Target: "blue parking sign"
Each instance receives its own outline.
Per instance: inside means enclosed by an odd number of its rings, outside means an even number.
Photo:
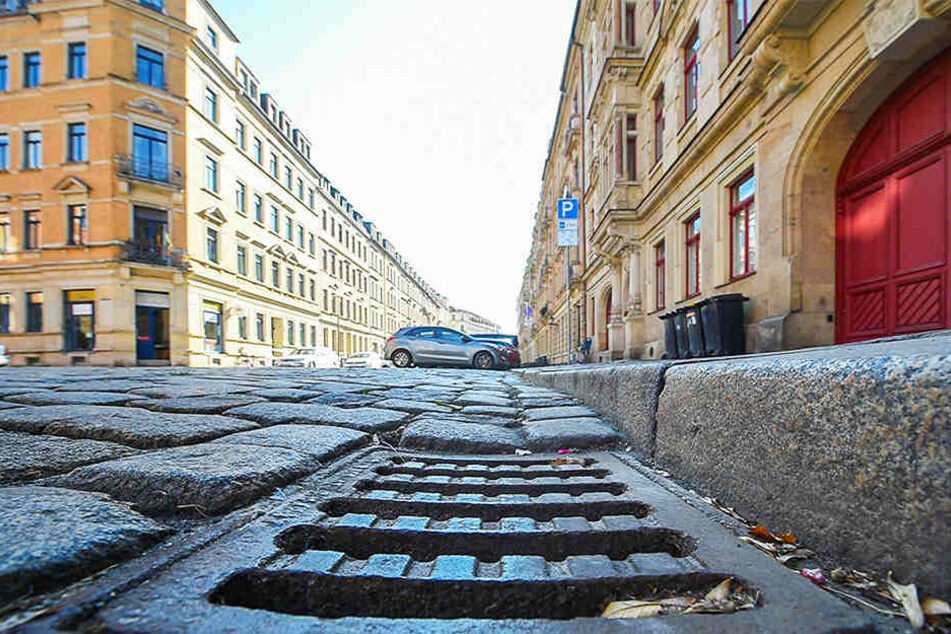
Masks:
[[[579,200],[576,198],[563,198],[558,200],[557,205],[558,231],[558,246],[564,246],[569,247],[578,245],[578,234]]]

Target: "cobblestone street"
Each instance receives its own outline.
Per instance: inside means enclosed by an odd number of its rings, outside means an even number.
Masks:
[[[755,609],[726,616],[693,614],[669,617],[670,631],[722,631],[725,617],[732,632],[866,631],[869,619],[737,539],[747,528],[629,456],[623,436],[593,412],[553,390],[525,385],[514,373],[439,370],[359,371],[19,369],[3,372],[0,454],[4,466],[0,501],[0,601],[8,605],[0,624],[30,631],[217,631],[225,621],[236,631],[391,631],[420,631],[632,631],[632,622],[593,620],[610,600],[647,593],[705,592],[727,577],[739,579],[760,598]]]

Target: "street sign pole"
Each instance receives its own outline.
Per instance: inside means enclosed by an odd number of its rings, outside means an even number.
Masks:
[[[563,198],[558,200],[557,214],[558,218],[558,247],[565,247],[566,279],[566,293],[565,298],[567,322],[567,339],[568,363],[571,363],[572,352],[570,292],[571,272],[570,250],[572,246],[578,246],[579,240],[578,232],[579,210],[579,200],[575,198]]]

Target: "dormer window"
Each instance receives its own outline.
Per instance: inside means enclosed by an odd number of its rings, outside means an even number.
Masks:
[[[208,44],[211,49],[217,52],[218,50],[218,34],[211,26],[207,26],[206,39]]]

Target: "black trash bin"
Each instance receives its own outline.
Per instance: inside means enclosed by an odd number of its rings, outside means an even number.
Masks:
[[[671,312],[660,316],[660,318],[663,322],[664,326],[665,354],[664,359],[679,359],[679,354],[675,321],[675,313]]]
[[[701,310],[700,304],[683,309],[686,320],[689,358],[697,358],[706,356],[706,349],[704,343]]]
[[[740,294],[726,294],[712,297],[702,303],[702,312],[703,332],[705,341],[706,353],[712,356],[728,356],[745,354],[745,336],[743,303],[749,299]]]
[[[690,351],[688,339],[686,318],[685,313],[685,309],[681,308],[672,313],[672,318],[675,328],[676,340],[678,353],[677,358],[682,359],[690,358]]]

